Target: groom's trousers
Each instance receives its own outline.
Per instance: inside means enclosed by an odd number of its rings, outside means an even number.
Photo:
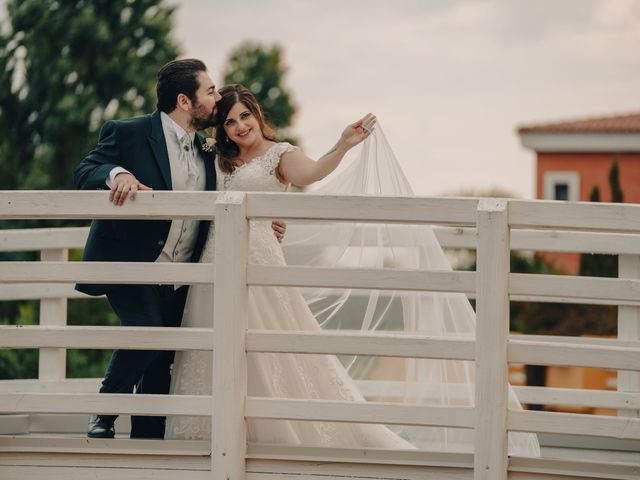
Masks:
[[[184,285],[176,290],[173,285],[121,285],[107,293],[107,297],[122,326],[179,327],[181,323],[188,287]],[[168,394],[170,385],[170,369],[174,356],[174,351],[153,351],[117,350],[113,353],[99,393],[133,393],[135,387],[136,393],[147,394]],[[166,417],[152,416],[131,416],[131,438],[164,438]],[[117,416],[99,415],[103,420],[115,421]]]

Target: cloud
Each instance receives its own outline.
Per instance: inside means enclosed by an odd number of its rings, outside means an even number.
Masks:
[[[496,15],[495,30],[498,37],[501,41],[512,44],[517,44],[541,41],[552,32],[565,29],[572,30],[589,28],[593,23],[598,0],[537,0],[533,1],[527,0],[494,0]]]

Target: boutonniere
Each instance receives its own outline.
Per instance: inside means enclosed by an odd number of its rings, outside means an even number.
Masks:
[[[206,137],[202,146],[203,151],[207,152],[211,152],[214,150],[215,146],[215,139],[210,137]]]

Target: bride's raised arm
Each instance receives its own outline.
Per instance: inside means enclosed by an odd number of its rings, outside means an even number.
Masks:
[[[369,113],[359,120],[347,126],[335,146],[328,152],[316,161],[310,158],[301,150],[297,149],[282,155],[278,169],[279,176],[286,182],[301,186],[309,185],[326,177],[337,167],[347,151],[367,138],[375,125],[377,120],[373,114]]]

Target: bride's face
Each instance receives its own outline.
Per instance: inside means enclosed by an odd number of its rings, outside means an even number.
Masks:
[[[224,130],[230,140],[236,143],[239,147],[250,145],[263,138],[259,122],[250,110],[243,103],[238,102],[230,110],[224,123]]]

